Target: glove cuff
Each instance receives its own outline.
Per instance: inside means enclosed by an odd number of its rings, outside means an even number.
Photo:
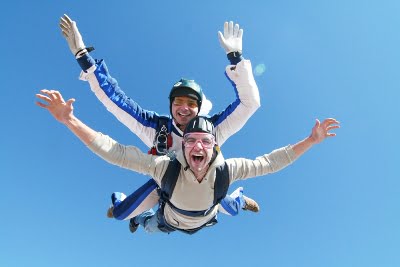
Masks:
[[[227,54],[227,57],[231,64],[231,65],[235,65],[240,62],[240,61],[244,59],[241,52],[237,51],[233,52],[231,52]]]

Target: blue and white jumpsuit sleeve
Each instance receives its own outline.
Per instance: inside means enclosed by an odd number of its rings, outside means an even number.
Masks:
[[[81,72],[80,79],[89,82],[91,89],[103,105],[123,124],[139,137],[148,147],[152,146],[158,124],[159,115],[156,112],[143,109],[139,104],[125,94],[119,86],[117,80],[111,76],[104,60],[94,60],[88,53],[80,58],[77,59],[83,71]]]

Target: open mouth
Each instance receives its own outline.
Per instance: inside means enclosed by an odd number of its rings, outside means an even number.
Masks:
[[[190,115],[190,113],[186,114],[185,114],[178,112],[177,114],[182,117],[186,117]]]
[[[198,163],[202,161],[204,158],[203,156],[193,155],[192,158],[193,161]]]

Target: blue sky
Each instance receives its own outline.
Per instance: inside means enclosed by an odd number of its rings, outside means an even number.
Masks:
[[[399,74],[400,66],[400,2],[392,1],[213,1],[190,3],[186,1],[158,1],[134,3],[130,1],[98,1],[94,2],[48,1],[39,2],[15,0],[4,3],[0,20],[3,97],[1,108],[2,120],[2,155],[0,208],[2,212],[0,226],[0,266],[117,266],[121,265],[176,266],[252,266],[301,267],[400,266],[400,194],[398,144],[397,139],[400,90]],[[241,131],[227,141],[222,149],[226,157],[255,157],[287,144],[296,142],[308,135],[316,118],[336,117],[342,123],[337,136],[315,147],[294,164],[281,172],[235,184],[244,187],[246,194],[257,200],[262,208],[259,214],[244,213],[234,218],[220,216],[220,223],[193,236],[176,233],[168,235],[148,235],[142,229],[131,235],[127,223],[109,219],[105,216],[112,191],[130,192],[146,181],[145,177],[108,164],[94,155],[63,126],[34,104],[36,93],[43,88],[60,90],[66,98],[75,98],[75,114],[94,129],[108,134],[120,142],[146,149],[139,139],[107,112],[91,92],[87,83],[78,80],[79,69],[58,27],[58,19],[66,12],[77,22],[86,44],[95,46],[94,57],[105,59],[111,72],[125,92],[147,109],[168,113],[167,95],[173,83],[182,77],[193,78],[199,82],[214,105],[213,112],[218,112],[234,100],[234,93],[224,74],[227,60],[216,36],[226,20],[238,22],[244,29],[244,56],[252,61],[253,67],[264,64],[265,72],[255,77],[260,90],[262,106]]]

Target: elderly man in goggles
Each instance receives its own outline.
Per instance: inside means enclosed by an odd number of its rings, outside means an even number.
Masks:
[[[317,120],[309,136],[293,145],[283,147],[253,159],[238,158],[224,159],[213,139],[213,124],[203,117],[196,117],[189,122],[184,132],[183,151],[176,154],[176,159],[181,165],[176,186],[170,199],[170,203],[166,203],[157,213],[150,211],[136,217],[137,222],[144,227],[147,232],[169,232],[177,230],[188,233],[193,233],[207,226],[215,224],[218,208],[212,205],[214,192],[213,182],[217,167],[226,164],[229,176],[229,185],[237,181],[264,175],[278,171],[288,166],[314,145],[336,135],[330,131],[339,127],[339,122],[333,118],[325,119],[322,123]],[[108,136],[94,130],[78,119],[73,113],[73,98],[65,102],[59,91],[49,90],[41,90],[42,94],[37,94],[37,97],[47,103],[37,102],[39,106],[48,110],[59,122],[63,124],[96,154],[110,163],[140,173],[151,176],[162,189],[162,178],[172,160],[167,156],[157,156],[144,153],[136,147],[122,145]],[[208,210],[203,216],[189,216],[181,211],[195,211],[197,210]]]

